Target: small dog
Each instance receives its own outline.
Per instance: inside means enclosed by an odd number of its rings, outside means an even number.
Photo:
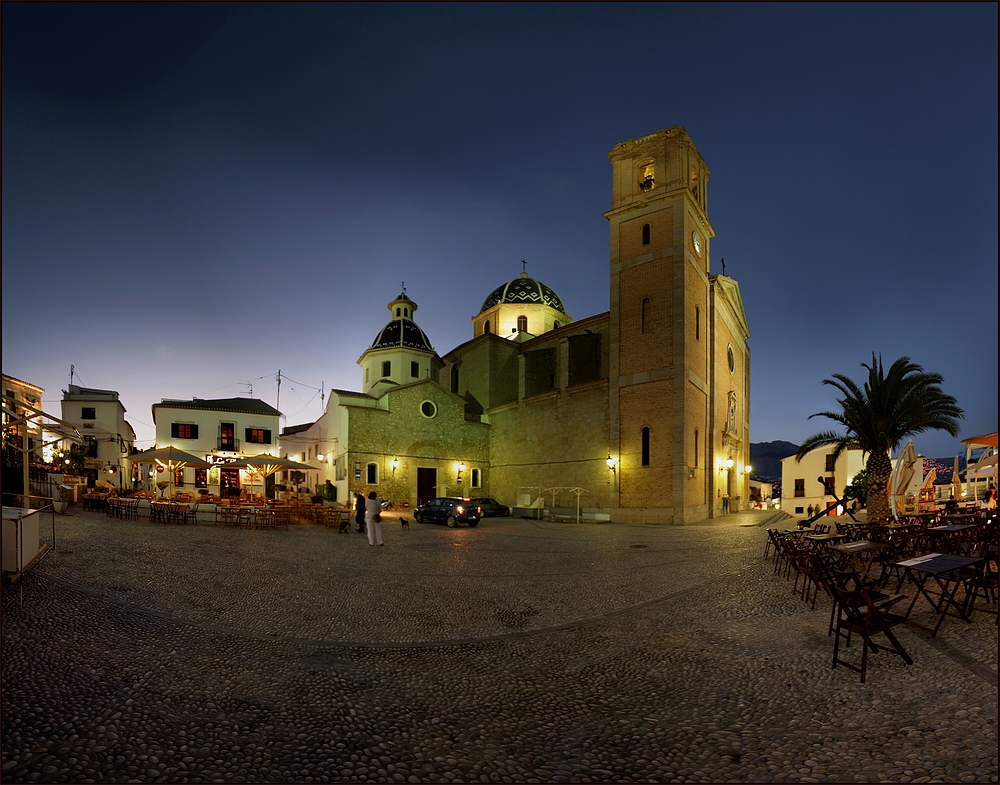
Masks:
[[[350,529],[351,522],[349,517],[344,516],[340,518],[338,530],[338,534],[348,532]]]
[[[408,531],[409,527],[409,523],[408,519],[404,518],[401,518],[400,521],[401,525],[401,529],[405,531]]]

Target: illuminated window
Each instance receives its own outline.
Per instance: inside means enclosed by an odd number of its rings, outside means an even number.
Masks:
[[[650,431],[649,427],[643,427],[641,433],[642,456],[641,461],[642,466],[650,466]]]
[[[245,428],[245,440],[250,443],[261,444],[271,444],[271,431],[268,429],[252,428]]]
[[[528,321],[526,316],[521,315],[517,317],[517,331],[522,332],[526,332],[528,328]]]
[[[642,245],[650,245],[650,225],[645,223],[642,227]]]
[[[184,469],[182,468],[174,471],[174,486],[184,486]]]
[[[206,488],[208,484],[207,479],[207,474],[208,470],[204,468],[197,468],[194,470],[195,474],[195,488]]]
[[[198,425],[185,423],[171,423],[171,437],[181,439],[198,439]]]
[[[386,378],[391,376],[391,361],[383,361],[382,366],[382,377]]]

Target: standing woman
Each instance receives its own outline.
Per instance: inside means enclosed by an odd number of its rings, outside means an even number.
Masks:
[[[355,497],[355,509],[356,513],[355,518],[358,527],[357,531],[360,533],[365,533],[365,519],[366,507],[365,500],[362,494],[356,492]]]
[[[374,546],[376,539],[380,547],[384,545],[382,538],[381,517],[381,501],[378,499],[375,491],[371,491],[366,502],[365,515],[365,522],[370,546]]]

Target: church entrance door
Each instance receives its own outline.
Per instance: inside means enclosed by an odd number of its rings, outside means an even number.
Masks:
[[[437,496],[437,469],[433,468],[427,468],[417,467],[417,488],[418,504],[424,503]]]

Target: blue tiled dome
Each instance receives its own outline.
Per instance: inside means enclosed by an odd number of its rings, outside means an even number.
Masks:
[[[546,305],[566,314],[561,300],[555,292],[545,285],[532,278],[528,277],[526,273],[522,273],[520,277],[511,280],[493,291],[485,300],[479,312],[481,313],[499,304],[504,303],[525,304],[523,303]]]
[[[395,319],[383,327],[369,349],[378,349],[398,347],[428,351],[433,352],[434,350],[423,330],[410,319]]]

